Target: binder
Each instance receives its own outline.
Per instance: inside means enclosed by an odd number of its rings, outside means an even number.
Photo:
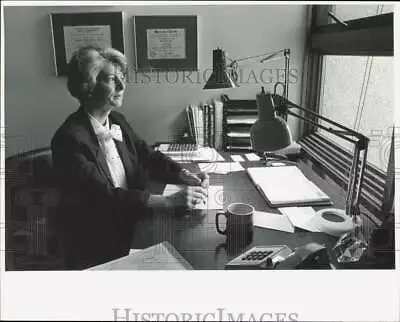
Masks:
[[[330,197],[306,177],[297,166],[281,166],[277,167],[271,166],[269,167],[259,167],[247,168],[246,171],[252,181],[267,202],[270,207],[306,206],[329,205],[333,204]]]

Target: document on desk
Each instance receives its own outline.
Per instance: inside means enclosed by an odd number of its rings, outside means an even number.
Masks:
[[[316,213],[314,209],[310,207],[286,207],[284,208],[279,208],[279,210],[282,214],[286,215],[294,226],[299,228],[313,232],[320,232],[320,231],[313,222],[312,219]]]
[[[236,162],[243,162],[245,161],[243,157],[240,155],[231,155],[231,159]]]
[[[194,209],[200,210],[205,209],[223,209],[224,192],[223,187],[222,185],[217,185],[213,186],[209,186],[208,189],[208,195],[207,202],[202,204],[198,204]],[[168,196],[179,191],[183,189],[184,185],[179,185],[167,184],[164,191],[162,196]]]
[[[231,172],[240,171],[244,171],[244,169],[242,165],[238,162],[216,162],[212,163],[198,163],[199,168],[202,172],[220,174],[227,174]]]
[[[259,161],[260,159],[260,157],[254,153],[247,153],[249,154],[245,154],[246,158],[250,161]]]
[[[297,166],[281,166],[277,167],[268,166],[264,167],[253,167],[245,169],[252,181],[271,207],[276,207],[306,205],[324,205],[331,204],[331,201],[328,195],[327,195],[305,176]]]
[[[294,227],[289,219],[285,214],[281,214],[271,213],[259,211],[255,211],[253,218],[253,222],[254,226],[276,230],[292,233],[294,233]]]
[[[192,267],[172,245],[168,241],[163,242],[141,250],[136,250],[128,255],[106,263],[89,268],[88,270],[188,270],[193,269]]]

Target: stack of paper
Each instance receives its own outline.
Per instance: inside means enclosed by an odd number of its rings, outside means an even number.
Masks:
[[[297,166],[281,166],[277,167],[259,167],[247,168],[246,170],[252,181],[262,194],[271,207],[305,205],[327,204],[331,204],[329,196],[322,191],[312,182],[305,177],[305,176]]]

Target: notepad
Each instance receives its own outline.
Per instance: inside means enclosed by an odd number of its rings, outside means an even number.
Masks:
[[[328,195],[307,178],[297,166],[282,166],[280,167],[259,167],[247,168],[246,170],[249,176],[257,188],[271,207],[277,207],[303,205],[328,205],[332,203]]]

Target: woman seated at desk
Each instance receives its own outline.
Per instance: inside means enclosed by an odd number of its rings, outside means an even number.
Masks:
[[[123,115],[113,110],[121,107],[126,84],[127,59],[123,54],[112,48],[105,49],[86,47],[75,52],[70,62],[67,86],[70,94],[80,102],[80,108],[68,117],[55,134],[51,143],[53,162],[58,184],[62,197],[61,203],[56,219],[56,226],[59,231],[65,255],[67,269],[82,269],[112,260],[127,255],[130,249],[135,222],[142,216],[170,208],[182,206],[192,208],[198,203],[205,201],[209,178],[203,173],[196,175],[189,172],[160,152],[153,151],[133,130]],[[162,182],[186,184],[186,188],[168,197],[150,194],[146,189],[148,178]]]

